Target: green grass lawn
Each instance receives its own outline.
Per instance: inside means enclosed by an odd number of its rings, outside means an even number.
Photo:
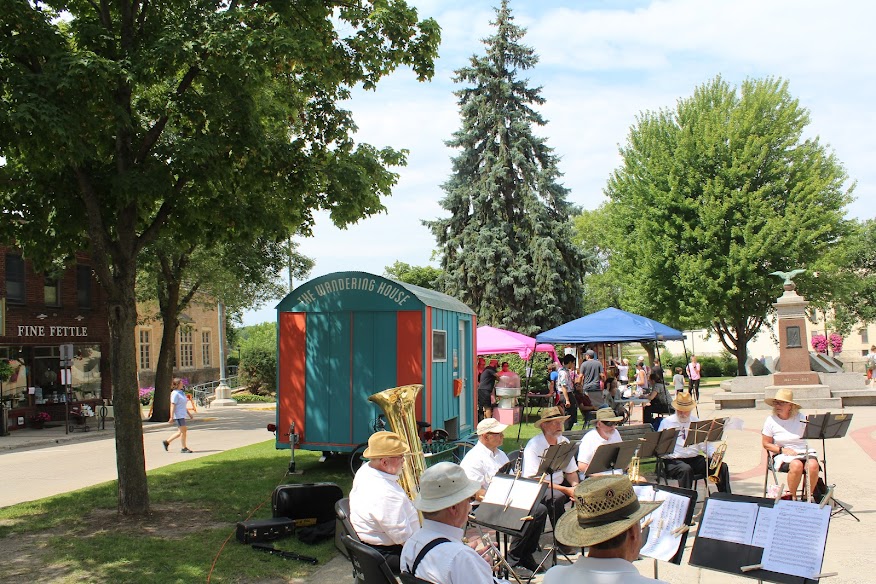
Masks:
[[[284,477],[290,452],[275,450],[273,440],[263,443],[156,469],[148,473],[152,513],[146,518],[129,518],[118,515],[115,481],[58,496],[0,509],[0,548],[8,551],[0,565],[0,581],[63,582],[205,582],[209,574],[212,582],[285,582],[294,577],[305,577],[318,567],[254,551],[234,538],[236,523],[247,518],[271,518],[270,496],[278,483],[334,482],[348,493],[352,480],[346,456],[318,463],[319,453],[298,451],[295,462],[304,475]],[[301,543],[293,537],[274,542],[277,548],[317,557],[322,565],[335,553],[332,541],[313,546]],[[210,568],[218,554],[214,569]]]

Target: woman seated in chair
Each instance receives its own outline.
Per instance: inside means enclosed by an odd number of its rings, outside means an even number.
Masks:
[[[809,492],[814,493],[818,484],[820,467],[813,451],[808,449],[806,442],[802,437],[806,427],[806,416],[799,412],[801,406],[793,400],[793,391],[789,389],[778,389],[775,398],[764,399],[765,403],[773,408],[773,414],[766,419],[762,432],[762,445],[774,459],[775,468],[780,472],[786,472],[788,485],[792,498],[796,498],[805,465],[808,475]]]

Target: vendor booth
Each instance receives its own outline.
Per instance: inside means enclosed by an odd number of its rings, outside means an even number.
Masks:
[[[477,355],[485,355],[511,353],[517,353],[521,359],[528,360],[533,351],[548,353],[555,362],[557,358],[554,346],[548,343],[537,344],[534,338],[516,332],[488,326],[479,326],[477,330]]]
[[[655,342],[669,340],[683,340],[684,336],[682,332],[651,319],[615,308],[610,307],[559,326],[536,335],[536,341],[540,343],[569,344],[591,344],[616,342]]]
[[[444,429],[453,438],[471,433],[476,422],[475,385],[475,314],[465,304],[445,294],[364,272],[337,272],[314,279],[295,289],[278,304],[277,448],[290,448],[289,428],[293,426],[301,448],[320,451],[349,452],[367,440],[381,411],[368,397],[387,388],[416,384],[424,386],[415,404],[415,419],[431,424],[432,430]]]

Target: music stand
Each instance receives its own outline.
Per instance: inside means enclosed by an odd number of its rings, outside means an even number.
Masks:
[[[704,442],[714,442],[722,440],[724,425],[726,418],[720,418],[720,419],[691,422],[685,442],[683,446],[687,447]]]
[[[604,444],[597,448],[584,476],[589,476],[610,471],[613,475],[615,470],[620,469],[622,470],[627,468],[639,445],[637,441],[629,441],[620,443]]]
[[[672,428],[667,428],[659,432],[659,438],[654,453],[655,456],[663,456],[673,453],[677,439],[679,428],[674,427]]]
[[[578,441],[552,445],[541,455],[542,460],[535,475],[542,477],[547,476],[549,481],[551,498],[554,498],[554,490],[553,473],[561,470],[565,468],[575,456],[579,445]],[[555,532],[557,519],[553,504],[549,504],[549,510],[551,517],[551,524],[554,526],[551,532],[553,543],[551,555],[552,559],[552,565],[556,565],[557,561],[557,544]]]
[[[655,457],[655,453],[660,437],[660,432],[649,432],[637,439],[636,443],[639,445],[639,456],[641,459]]]
[[[822,462],[824,470],[825,483],[829,485],[826,447],[825,440],[845,437],[850,426],[853,414],[833,414],[829,413],[808,416],[804,432],[803,439],[820,439],[822,443],[822,449],[823,457]],[[860,519],[844,504],[833,496],[834,501],[839,509],[837,513],[846,512],[860,523]],[[808,475],[804,465],[804,476]]]

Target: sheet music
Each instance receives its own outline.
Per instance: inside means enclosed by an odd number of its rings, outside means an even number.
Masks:
[[[754,531],[759,506],[755,503],[729,502],[718,499],[709,499],[705,513],[696,536],[746,545],[751,545],[752,536]]]
[[[821,571],[824,550],[831,510],[830,506],[819,507],[819,505],[803,502],[781,500],[774,506],[776,513],[770,528],[767,543],[764,547],[762,563],[766,570],[814,579]]]
[[[766,547],[774,521],[775,516],[778,511],[777,507],[760,507],[757,516],[755,530],[752,539],[751,545],[761,548]]]
[[[671,492],[656,489],[650,485],[633,486],[637,496],[641,501],[663,501],[663,504],[647,517],[651,520],[648,538],[641,550],[641,555],[664,561],[670,561],[676,554],[682,538],[682,534],[674,535],[672,531],[683,525],[691,499]]]
[[[524,510],[528,510],[532,508],[542,486],[536,482],[518,480],[515,482],[512,477],[502,477],[496,476],[491,483],[483,499],[483,503],[493,504],[503,506],[507,505],[511,507]]]

